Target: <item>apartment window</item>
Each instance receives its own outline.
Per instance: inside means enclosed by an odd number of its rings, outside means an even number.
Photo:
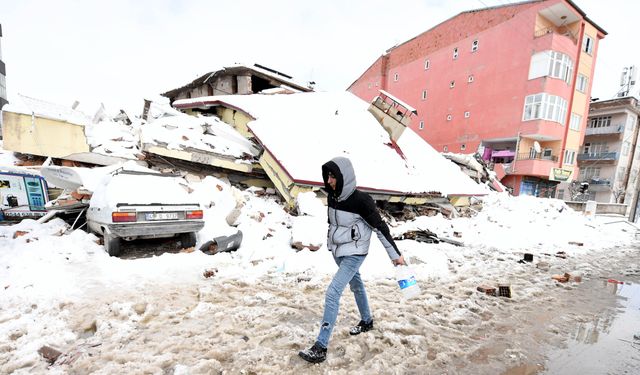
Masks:
[[[466,150],[466,144],[461,144],[461,148],[460,146],[461,151],[462,151]]]
[[[474,82],[474,77],[473,75],[469,75],[468,78],[468,83],[470,83]]]
[[[576,152],[572,150],[565,150],[563,162],[563,164],[568,165],[573,165],[575,161],[575,156]]]
[[[472,43],[471,52],[476,52],[478,50],[479,46],[479,42],[478,40],[474,40]]]
[[[551,159],[552,155],[552,149],[547,148],[542,151],[542,157],[545,159]]]
[[[580,131],[580,127],[582,120],[582,116],[579,115],[575,113],[571,113],[570,124],[569,122],[569,127],[571,130]]]
[[[424,129],[424,121],[422,121],[424,120],[420,121],[419,126],[419,128],[420,130]]]
[[[458,54],[458,49],[457,47],[453,49],[453,58],[454,60],[458,58],[459,52]]]
[[[582,74],[578,74],[576,85],[576,89],[579,91],[583,93],[586,93],[588,82],[588,77]]]
[[[423,90],[422,93],[422,100],[426,100],[427,98],[427,90]]]
[[[556,198],[559,199],[564,199],[564,189],[558,189],[557,191]]]
[[[428,58],[426,61],[425,59],[424,68],[426,70],[428,70],[430,67],[430,61]]]
[[[611,124],[611,116],[602,116],[598,117],[595,117],[590,119],[588,127],[591,128],[609,127]]]
[[[544,93],[530,95],[525,98],[525,104],[523,114],[523,121],[542,119],[564,124],[564,120],[566,116],[567,108],[567,101],[561,97]]]
[[[591,154],[593,155],[603,153],[608,153],[609,151],[609,146],[607,142],[586,142],[583,147],[583,152],[586,154]]]
[[[452,120],[452,116],[453,115],[449,114],[447,116],[447,121],[451,121]]]
[[[602,168],[598,167],[589,166],[581,169],[580,178],[581,180],[586,181],[590,180],[594,178],[598,178],[600,175],[601,169]]]
[[[594,46],[594,42],[593,38],[586,34],[585,33],[582,45],[582,51],[590,55],[592,55]]]
[[[558,52],[550,50],[546,50],[533,55],[531,59],[529,75],[529,80],[545,76],[547,76],[560,79],[568,83],[570,82],[573,70],[573,61],[568,55]]]
[[[444,146],[443,149],[444,152],[447,152],[448,150],[448,146]]]
[[[465,111],[464,113],[464,117],[467,118],[471,117],[470,116],[470,112],[469,111]]]
[[[372,87],[372,83],[368,83],[368,89],[371,89]]]
[[[397,82],[399,79],[399,75],[400,74],[396,73],[394,75],[394,82]]]
[[[453,81],[450,81],[450,88],[454,88],[455,86],[455,80],[451,80]]]

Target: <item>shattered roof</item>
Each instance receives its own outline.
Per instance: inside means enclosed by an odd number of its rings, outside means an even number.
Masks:
[[[476,183],[460,171],[459,167],[442,156],[412,130],[407,128],[395,146],[385,130],[368,110],[368,103],[347,92],[326,93],[313,92],[287,95],[230,95],[178,100],[173,104],[178,108],[222,105],[243,111],[256,120],[248,122],[248,126],[264,148],[273,154],[276,160],[296,183],[323,186],[320,166],[337,155],[350,158],[354,166],[359,187],[366,190],[407,194],[418,194],[438,192],[445,195],[482,195],[487,193],[486,188]]]
[[[56,120],[63,121],[78,125],[88,125],[92,119],[82,112],[73,109],[69,106],[61,105],[30,97],[18,94],[18,100],[15,101],[3,107],[3,111],[29,115]]]
[[[141,139],[143,143],[158,144],[166,145],[167,148],[177,150],[194,149],[238,159],[239,163],[250,163],[253,158],[257,157],[259,152],[252,142],[246,139],[231,126],[214,117],[197,117],[179,113],[177,115],[162,117],[142,126]],[[249,159],[245,160],[248,155]]]
[[[251,65],[235,64],[205,74],[197,78],[188,84],[178,88],[170,90],[160,95],[167,97],[173,97],[187,89],[198,87],[212,80],[216,77],[225,74],[230,74],[237,73],[241,71],[250,71],[255,74],[264,78],[269,78],[278,81],[287,86],[295,90],[306,92],[313,91],[304,85],[294,81],[291,76],[282,73],[258,64]]]

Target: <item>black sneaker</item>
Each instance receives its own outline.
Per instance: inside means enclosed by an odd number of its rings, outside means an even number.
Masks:
[[[318,363],[322,362],[326,359],[326,355],[327,349],[323,347],[317,342],[310,348],[299,352],[299,356],[308,362],[313,363]]]
[[[373,329],[373,320],[372,320],[368,323],[361,320],[356,326],[351,328],[349,333],[351,334],[349,335],[357,335],[361,333],[366,332],[372,329]]]

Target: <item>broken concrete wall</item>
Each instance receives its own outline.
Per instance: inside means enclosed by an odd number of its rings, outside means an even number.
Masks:
[[[4,111],[3,116],[3,125],[4,149],[22,153],[59,158],[64,158],[70,155],[91,152],[87,140],[83,126],[63,121]]]
[[[247,75],[238,75],[237,78],[237,87],[238,89],[237,94],[252,94],[252,79],[250,74],[245,74]]]

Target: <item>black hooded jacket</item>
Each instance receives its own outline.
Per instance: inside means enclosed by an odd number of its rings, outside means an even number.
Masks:
[[[373,200],[369,194],[357,190],[355,174],[350,160],[344,157],[336,157],[322,166],[322,172],[325,188],[328,193],[328,216],[329,228],[327,242],[327,248],[333,252],[334,257],[338,257],[350,255],[367,255],[372,232],[374,230],[392,260],[398,259],[401,254],[392,238],[388,227],[381,217]],[[336,187],[335,192],[328,183],[328,176],[330,172],[336,179]]]

